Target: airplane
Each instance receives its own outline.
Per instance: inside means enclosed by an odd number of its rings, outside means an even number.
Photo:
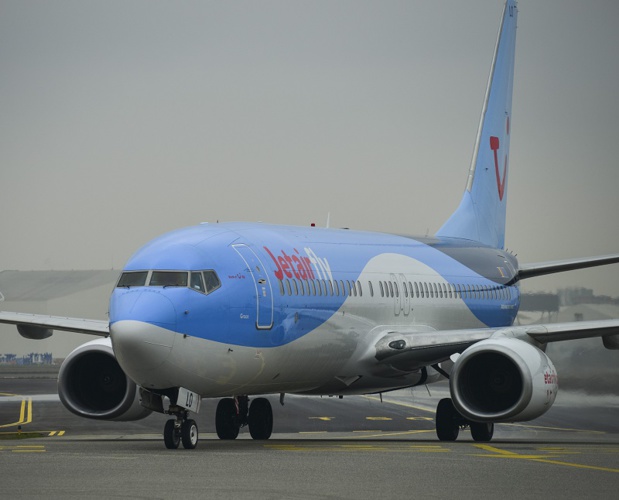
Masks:
[[[345,229],[275,225],[260,223],[204,223],[163,234],[140,249],[128,260],[111,295],[108,321],[1,312],[0,322],[14,324],[22,336],[32,339],[48,338],[56,330],[85,333],[100,337],[73,350],[59,370],[58,389],[61,401],[71,412],[86,418],[123,421],[141,419],[154,411],[170,415],[163,429],[164,444],[169,449],[197,447],[198,427],[190,415],[199,411],[202,398],[220,398],[214,419],[219,439],[235,439],[241,427],[247,426],[252,439],[267,440],[273,431],[273,407],[265,395],[278,395],[282,404],[286,394],[343,396],[384,392],[449,380],[450,397],[439,400],[435,421],[438,440],[455,441],[461,429],[469,428],[474,441],[491,441],[495,423],[527,421],[541,416],[552,406],[558,391],[558,373],[544,350],[548,342],[601,336],[605,348],[619,349],[619,320],[514,326],[520,300],[519,281],[537,276],[619,262],[619,254],[523,265],[504,246],[517,10],[516,0],[506,0],[503,12],[466,187],[459,206],[433,237],[413,237]]]

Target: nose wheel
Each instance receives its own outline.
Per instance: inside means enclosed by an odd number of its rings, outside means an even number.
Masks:
[[[198,432],[198,428],[195,420],[187,418],[187,412],[181,412],[176,419],[170,419],[165,423],[163,436],[166,448],[171,449],[177,449],[182,441],[184,449],[194,449],[197,445],[199,436]]]

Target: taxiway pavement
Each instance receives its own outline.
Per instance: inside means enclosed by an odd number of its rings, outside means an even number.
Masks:
[[[416,389],[385,394],[381,403],[379,396],[328,398],[286,396],[283,408],[276,397],[271,398],[275,420],[273,437],[267,441],[254,441],[243,431],[236,441],[219,441],[215,435],[213,423],[216,401],[205,400],[197,419],[201,439],[196,450],[166,450],[161,435],[166,416],[154,415],[138,422],[103,422],[83,419],[69,413],[56,398],[54,379],[0,378],[0,437],[13,437],[19,424],[23,433],[36,431],[43,437],[32,439],[0,439],[1,496],[8,498],[114,498],[285,498],[462,498],[614,498],[619,484],[619,398],[561,393],[554,407],[543,417],[529,423],[497,425],[492,443],[475,443],[465,431],[456,443],[439,442],[434,434],[434,408],[447,389],[443,386]]]

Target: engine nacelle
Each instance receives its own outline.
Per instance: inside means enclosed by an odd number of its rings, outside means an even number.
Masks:
[[[58,391],[60,399],[64,406],[73,413],[82,417],[95,419],[123,421],[139,420],[149,415],[151,411],[141,406],[139,399],[139,391],[137,385],[125,375],[115,358],[110,339],[97,339],[80,346],[70,353],[61,366],[58,379]]]
[[[510,422],[531,420],[544,414],[553,405],[558,389],[558,381],[556,369],[546,354],[536,347],[521,340],[510,338],[490,338],[476,344],[465,350],[455,363],[450,376],[450,389],[453,402],[458,411],[467,419],[478,422]]]

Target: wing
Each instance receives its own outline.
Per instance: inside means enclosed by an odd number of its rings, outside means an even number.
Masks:
[[[374,359],[379,363],[400,372],[408,372],[447,360],[454,354],[460,353],[477,342],[493,337],[502,337],[513,338],[540,345],[551,342],[596,337],[602,337],[605,347],[609,349],[619,349],[619,320],[609,320],[518,326],[497,328],[422,332],[398,332],[394,330],[385,330],[384,334],[375,345]]]
[[[71,318],[23,313],[13,312],[0,312],[0,323],[11,324],[16,325],[19,332],[25,338],[38,340],[50,337],[54,330],[65,331],[100,336],[109,336],[109,325],[108,321],[77,318]]]

